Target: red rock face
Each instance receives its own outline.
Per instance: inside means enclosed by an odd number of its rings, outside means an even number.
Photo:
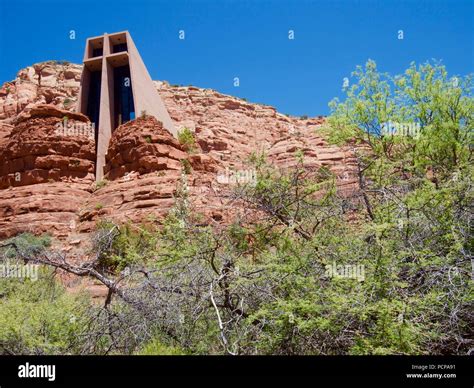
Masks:
[[[17,122],[0,150],[0,189],[19,186],[58,181],[70,181],[93,180],[95,157],[95,150],[94,139],[86,131],[89,121],[85,116],[64,111],[45,105],[40,105],[27,114],[18,117]]]
[[[8,237],[24,231],[39,233],[50,233],[57,236],[67,236],[75,224],[77,217],[76,212],[89,195],[90,186],[94,180],[95,156],[94,140],[80,129],[86,128],[89,120],[84,116],[57,109],[51,106],[41,105],[17,117],[17,124],[13,127],[0,148],[0,237]]]
[[[180,161],[187,158],[187,154],[179,143],[167,130],[163,128],[162,123],[158,121],[153,117],[139,118],[131,122],[126,123],[115,130],[111,139],[108,152],[106,157],[105,178],[109,180],[114,180],[130,172],[137,172],[141,175],[156,171],[171,170],[181,170],[182,166]]]
[[[84,206],[84,210],[80,215],[80,232],[90,232],[98,219],[106,219],[121,222],[149,222],[162,220],[175,202],[176,189],[185,170],[184,166],[187,160],[190,167],[186,175],[192,200],[196,205],[202,195],[203,182],[211,183],[216,176],[218,164],[215,160],[204,154],[189,155],[175,138],[153,117],[136,119],[117,128],[112,135],[106,160],[105,177],[104,186],[93,193]],[[208,220],[217,217],[211,208],[201,206],[201,212]],[[213,198],[208,196],[207,201],[217,200],[215,194]]]
[[[26,111],[39,104],[49,104],[61,109],[73,110],[76,104],[79,85],[82,70],[82,66],[78,65],[51,61],[49,62],[39,63],[19,71],[15,80],[5,83],[0,89],[0,120],[9,124],[15,119],[17,115],[26,110]]]
[[[246,160],[254,153],[265,153],[272,164],[280,168],[288,168],[296,163],[295,152],[303,152],[305,165],[310,168],[327,167],[337,175],[340,189],[346,191],[355,189],[354,159],[351,150],[329,145],[318,131],[325,118],[300,119],[283,115],[270,106],[254,104],[210,90],[193,87],[171,87],[167,83],[155,82],[177,129],[187,128],[194,132],[198,148],[192,153],[186,152],[176,139],[153,117],[139,118],[116,129],[112,135],[106,160],[105,180],[94,190],[95,148],[93,139],[73,134],[66,136],[58,135],[57,127],[67,114],[69,124],[87,123],[87,117],[71,113],[75,106],[79,83],[80,65],[37,64],[20,71],[16,80],[2,86],[0,94],[0,238],[12,236],[22,231],[45,232],[70,240],[93,230],[98,220],[110,219],[122,222],[160,221],[173,205],[177,186],[185,169],[191,204],[195,211],[203,215],[203,222],[214,223],[228,222],[239,209],[227,200],[235,172],[246,179],[252,176]],[[49,101],[47,107],[40,104]]]
[[[60,238],[66,238],[70,236],[76,231],[78,223],[77,213],[84,203],[90,196],[89,188],[90,184],[84,183],[60,182],[49,182],[18,187],[11,187],[0,191],[0,238],[7,238],[23,232],[29,232],[37,234],[47,233]]]
[[[198,143],[205,154],[218,162],[220,170],[227,168],[236,170],[245,168],[246,162],[251,154],[264,152],[272,163],[281,168],[290,167],[296,163],[295,152],[303,152],[305,165],[312,167],[328,166],[339,178],[340,185],[351,185],[354,181],[354,158],[350,149],[330,146],[317,130],[326,120],[322,117],[303,119],[285,116],[269,106],[251,103],[210,90],[188,87],[171,87],[164,83],[157,82],[157,86],[172,118],[178,128],[186,127],[194,131]]]

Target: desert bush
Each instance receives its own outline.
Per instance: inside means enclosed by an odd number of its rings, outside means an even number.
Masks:
[[[185,150],[191,153],[196,152],[197,148],[194,134],[189,128],[185,127],[178,131],[178,140],[181,145],[185,148]]]
[[[36,236],[30,233],[22,233],[12,238],[1,242],[0,243],[0,257],[3,257],[4,259],[15,258],[18,256],[18,252],[23,255],[28,256],[38,254],[42,252],[51,245],[51,237],[48,235]]]
[[[79,334],[86,325],[87,318],[89,314],[90,305],[86,295],[68,295],[55,279],[50,269],[41,268],[38,280],[0,278],[0,354],[72,354],[81,353],[84,349],[84,344]]]

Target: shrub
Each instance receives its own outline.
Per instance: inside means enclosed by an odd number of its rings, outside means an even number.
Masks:
[[[63,65],[68,65],[72,62],[65,60],[52,60],[51,62],[52,64]]]
[[[108,180],[104,179],[103,180],[96,182],[95,181],[94,187],[94,191],[100,189],[104,187],[108,184]]]
[[[473,164],[467,132],[473,108],[470,90],[460,91],[443,82],[444,72],[431,67],[411,68],[400,81],[399,96],[387,105],[389,95],[373,64],[356,72],[361,82],[350,90],[348,99],[341,105],[336,101],[328,130],[333,140],[341,143],[356,140],[366,145],[353,151],[359,186],[354,194],[342,195],[337,191],[335,173],[326,167],[310,168],[304,165],[302,153],[296,153],[293,167],[279,169],[266,162],[264,155],[252,154],[251,160],[256,171],[257,184],[237,186],[226,195],[231,204],[241,204],[231,225],[210,226],[201,221],[189,194],[188,177],[184,172],[175,192],[175,204],[158,229],[135,225],[119,226],[105,221],[98,226],[89,273],[119,287],[107,308],[94,313],[91,325],[74,337],[61,312],[71,310],[67,303],[45,317],[28,303],[32,296],[16,298],[12,281],[3,280],[0,292],[0,329],[0,346],[8,344],[7,352],[83,352],[87,349],[125,354],[272,354],[276,355],[405,354],[468,354],[471,350],[472,324],[472,205],[474,201]],[[386,112],[402,118],[407,112],[434,121],[425,127],[421,137],[395,140],[372,133],[373,123],[387,120]],[[35,318],[19,331],[14,330],[16,321],[38,315],[45,328],[40,333]],[[342,268],[361,267],[363,277],[328,271],[337,266]],[[22,292],[37,290],[26,281]],[[426,174],[428,167],[434,171],[436,180]],[[448,126],[445,119],[448,112],[454,112]],[[406,105],[393,110],[395,102]],[[79,338],[89,338],[88,347]],[[183,173],[189,166],[183,160]]]
[[[153,227],[149,226],[148,227],[142,226],[138,227],[128,224],[119,226],[107,221],[100,221],[97,226],[94,239],[93,249],[99,256],[99,266],[107,270],[116,272],[120,271],[128,266],[146,262],[148,257],[153,256],[152,253],[156,246],[156,238]]]
[[[89,299],[84,295],[71,295],[65,292],[64,288],[55,281],[52,271],[43,268],[40,272],[38,281],[14,279],[0,279],[0,354],[76,354],[84,352],[84,346],[80,334],[87,324],[87,317],[90,310]]]
[[[185,150],[191,153],[196,151],[196,143],[195,139],[194,134],[191,130],[186,127],[185,127],[178,132],[178,140],[181,145],[185,148]]]
[[[18,255],[22,256],[27,257],[42,253],[47,248],[51,246],[51,237],[48,235],[36,236],[30,233],[22,233],[10,239],[4,241],[0,243],[4,247],[0,247],[0,255],[7,259],[17,257]],[[15,245],[18,250],[18,252],[14,247]]]
[[[159,338],[154,338],[149,342],[145,344],[141,350],[136,353],[139,355],[184,355],[186,354],[183,350],[176,347],[165,345],[161,342]]]

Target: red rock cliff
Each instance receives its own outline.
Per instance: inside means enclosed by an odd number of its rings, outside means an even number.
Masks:
[[[276,167],[288,167],[295,163],[295,151],[303,151],[305,164],[309,167],[327,166],[337,175],[340,188],[352,188],[354,184],[354,158],[349,150],[329,145],[317,131],[325,119],[321,117],[305,119],[285,116],[269,106],[251,103],[207,89],[192,87],[173,87],[163,81],[155,83],[177,128],[187,128],[194,132],[197,143],[197,151],[190,155],[153,117],[141,118],[123,125],[114,132],[109,147],[104,182],[97,187],[93,182],[95,149],[92,139],[82,135],[58,135],[56,128],[67,115],[69,124],[89,122],[84,116],[72,113],[76,105],[81,66],[71,64],[47,62],[21,70],[16,79],[3,85],[0,92],[0,238],[9,237],[23,231],[46,232],[69,240],[92,230],[99,219],[106,218],[122,221],[137,222],[152,218],[158,220],[167,214],[174,201],[173,197],[184,166],[188,164],[191,168],[187,177],[192,203],[208,222],[225,222],[235,209],[225,199],[230,186],[218,181],[218,174],[226,170],[245,169],[245,162],[253,152],[264,152]]]

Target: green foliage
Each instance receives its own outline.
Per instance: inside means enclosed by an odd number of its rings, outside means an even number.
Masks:
[[[452,348],[456,335],[460,338],[469,336],[469,326],[472,322],[467,311],[473,295],[466,258],[472,250],[472,239],[467,231],[469,227],[468,203],[472,201],[473,187],[472,139],[474,107],[472,95],[472,76],[449,79],[445,68],[438,64],[412,65],[403,75],[395,77],[378,73],[374,61],[369,61],[363,70],[360,66],[353,74],[357,81],[346,91],[347,97],[343,103],[335,99],[330,105],[333,110],[326,132],[333,141],[342,144],[349,141],[368,146],[368,152],[359,151],[357,155],[362,179],[370,184],[366,192],[379,194],[366,194],[367,204],[372,210],[372,222],[367,222],[360,237],[366,246],[366,266],[374,272],[363,285],[370,285],[376,299],[364,301],[365,308],[361,310],[365,329],[355,338],[350,351],[355,354],[412,354],[446,352],[459,352],[459,348]],[[420,136],[397,136],[382,132],[383,124],[388,122],[415,123],[421,128]],[[456,329],[447,317],[455,315]]]
[[[96,236],[99,237],[109,236],[105,244],[100,244],[96,237],[94,250],[99,253],[99,266],[108,271],[120,272],[127,267],[146,262],[146,259],[153,256],[152,253],[156,247],[156,238],[154,229],[152,227],[138,226],[127,224],[120,227],[111,222],[101,221],[96,228]]]
[[[182,350],[176,347],[164,345],[159,338],[155,338],[143,346],[143,348],[136,354],[141,355],[185,355],[186,353]]]
[[[46,248],[50,247],[51,243],[51,237],[48,235],[36,236],[30,233],[22,233],[10,239],[6,240],[1,243],[0,250],[0,255],[6,259],[16,258],[19,254],[26,257],[42,253]]]
[[[86,297],[81,295],[74,296],[67,294],[55,280],[50,270],[42,269],[39,274],[39,279],[35,281],[24,279],[0,279],[0,354],[74,354],[80,352],[81,345],[78,334],[85,325],[89,303]]]
[[[94,191],[97,190],[98,190],[104,187],[108,184],[108,180],[104,179],[99,181],[94,184]]]
[[[258,169],[266,165],[266,156],[264,152],[260,153],[260,154],[254,151],[252,151],[248,159],[248,163]]]
[[[191,153],[195,152],[197,150],[196,141],[194,135],[194,134],[189,128],[185,127],[179,131],[178,132],[178,140],[179,142],[186,150],[187,151]]]
[[[472,145],[474,129],[474,105],[472,76],[449,78],[445,67],[437,63],[417,66],[413,62],[403,75],[393,77],[387,74],[378,73],[375,61],[369,60],[363,69],[360,65],[352,75],[356,81],[347,91],[344,103],[335,98],[330,104],[332,114],[328,121],[329,125],[326,131],[334,142],[343,143],[350,140],[369,145],[376,160],[383,157],[383,168],[390,164],[392,169],[402,165],[410,174],[424,175],[428,169],[438,178],[448,176],[455,170],[472,163]],[[396,136],[390,133],[384,133],[383,128],[389,122],[401,125],[412,125],[420,128],[420,136]]]
[[[51,63],[59,65],[67,65],[71,64],[71,62],[66,60],[52,60]]]

